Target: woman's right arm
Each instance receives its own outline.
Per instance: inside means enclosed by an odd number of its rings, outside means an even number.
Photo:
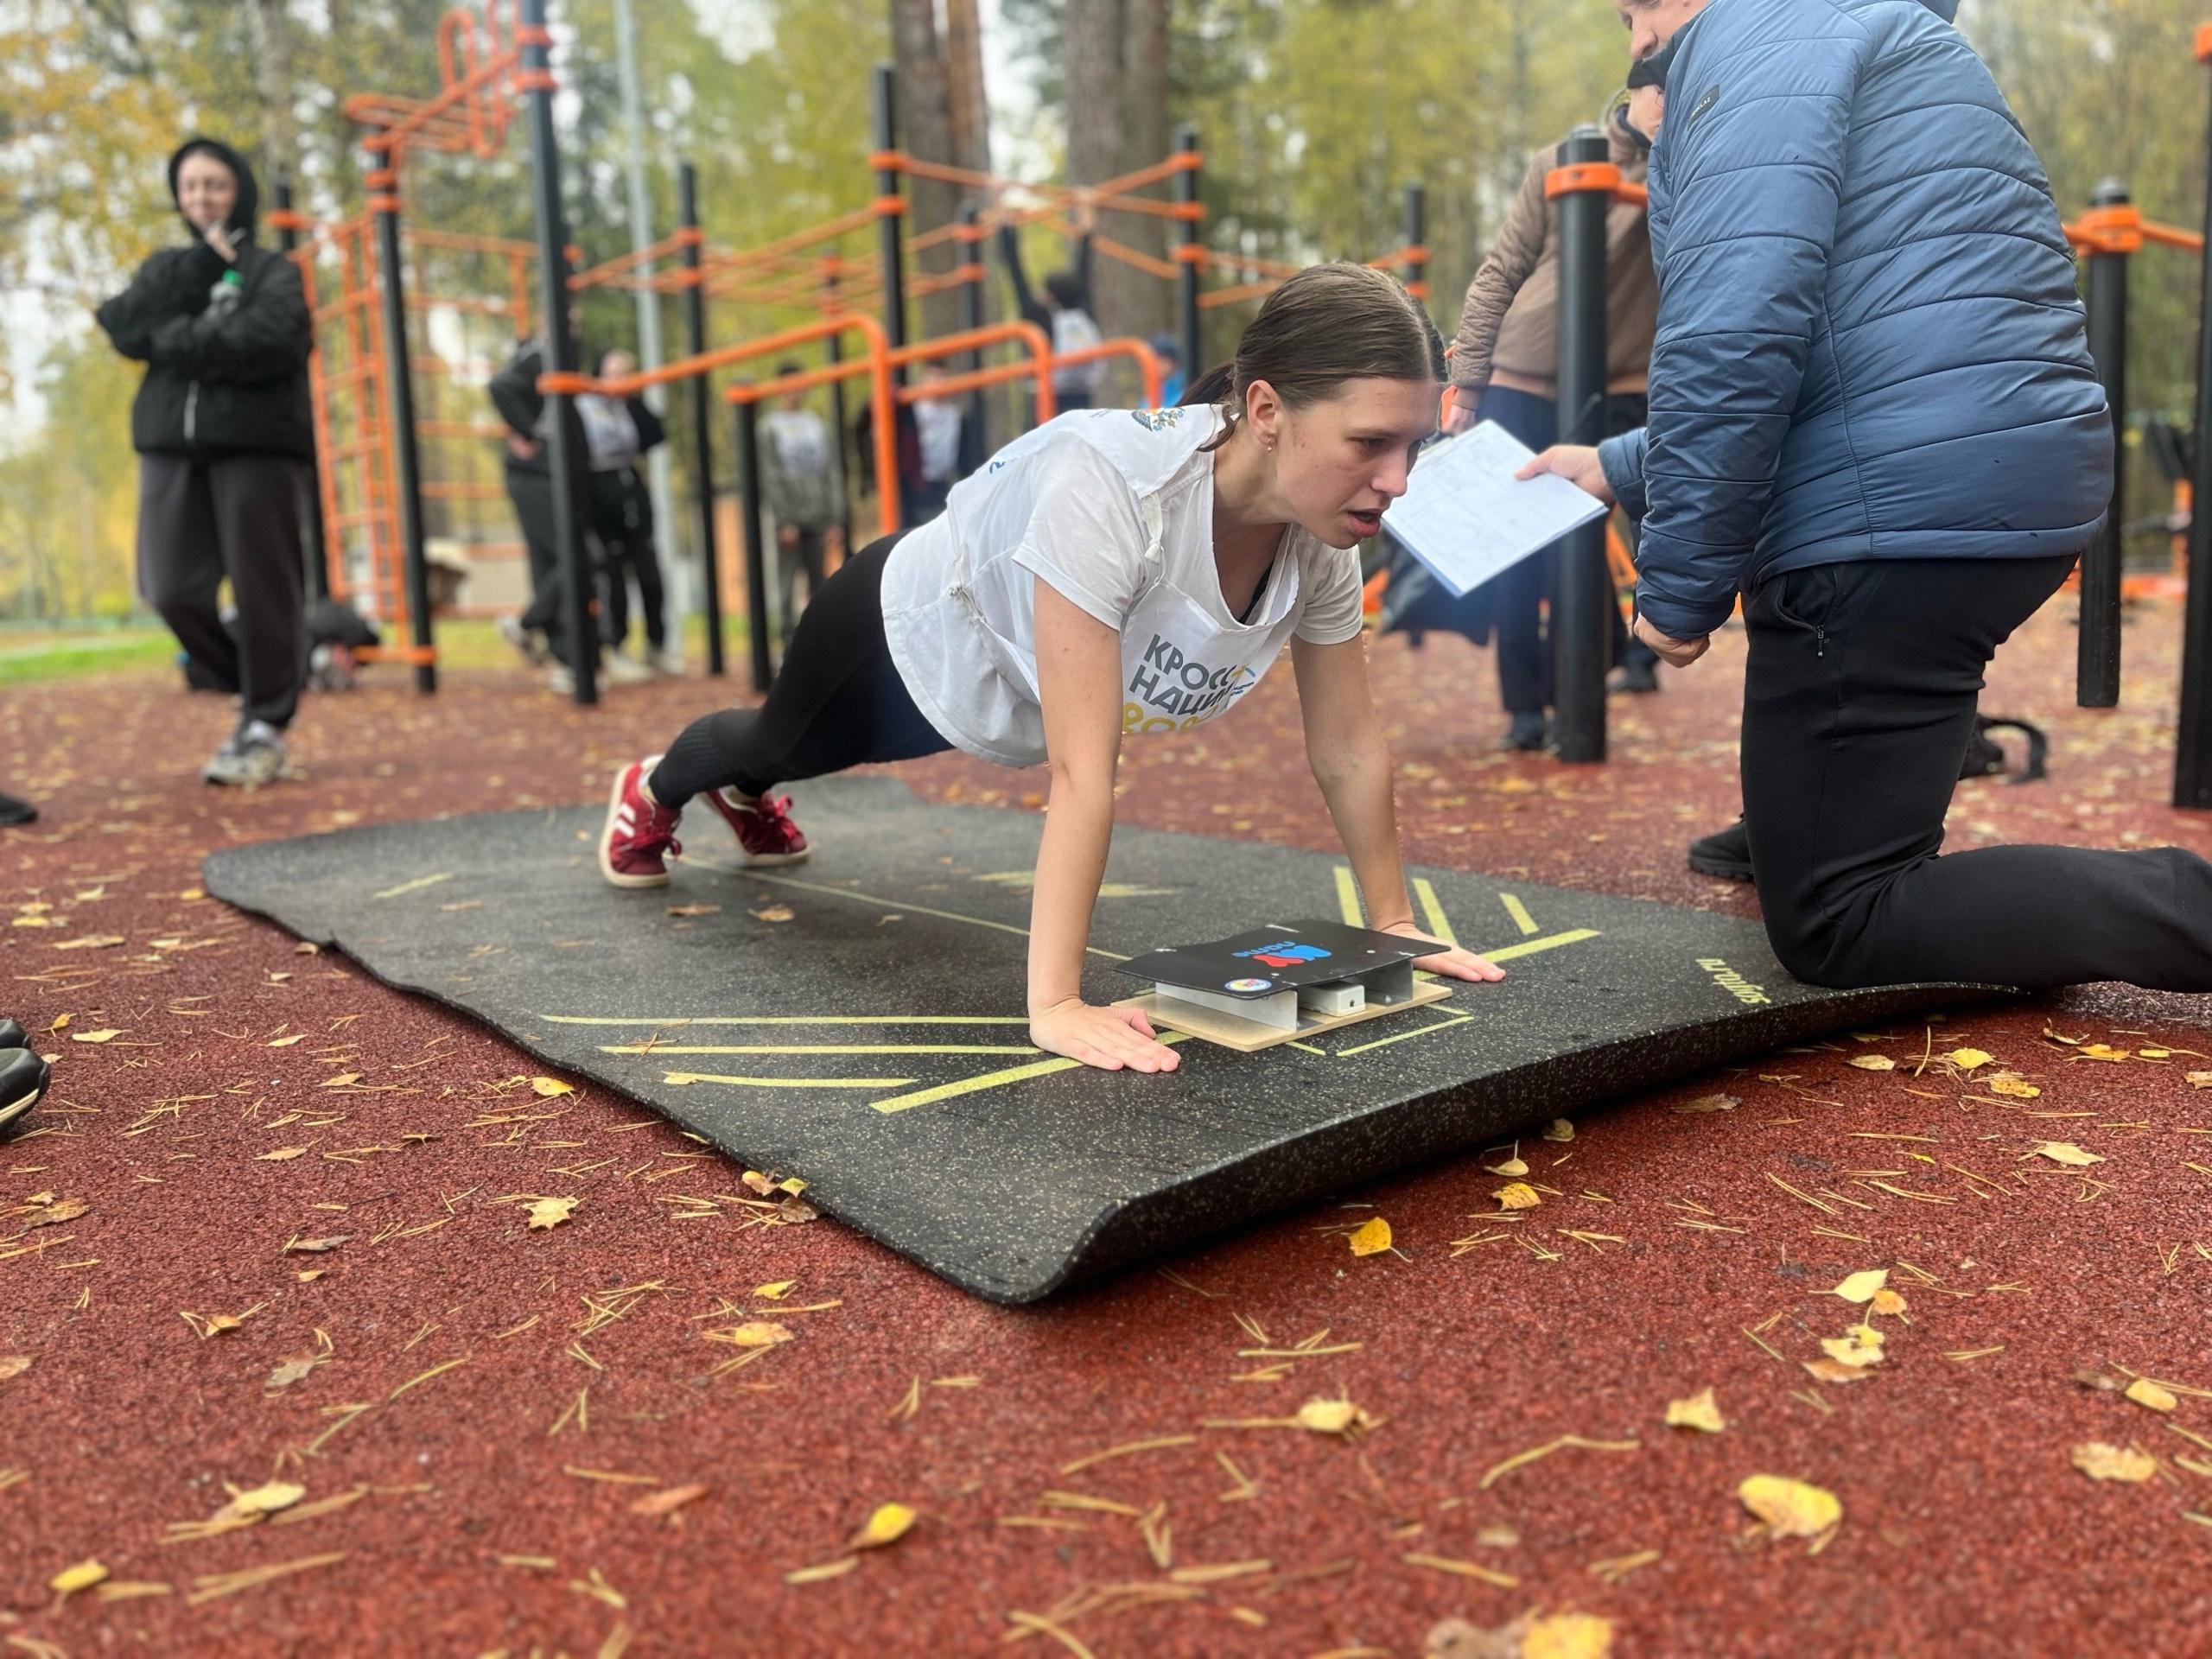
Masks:
[[[1516,296],[1541,257],[1548,232],[1549,213],[1543,187],[1553,163],[1550,150],[1535,155],[1489,252],[1467,289],[1452,357],[1452,382],[1462,392],[1458,403],[1465,407],[1489,382],[1497,334]]]
[[[203,243],[178,254],[165,251],[144,261],[126,289],[96,308],[95,319],[120,353],[135,360],[151,361],[156,353],[155,334],[160,325],[204,308],[209,288],[220,278],[225,266],[221,257]]]
[[[1160,1071],[1176,1069],[1179,1057],[1155,1039],[1153,1026],[1137,1010],[1088,1005],[1082,999],[1081,979],[1092,913],[1107,860],[1113,827],[1115,771],[1119,752],[1122,716],[1120,636],[1041,579],[1034,579],[1035,645],[1039,691],[1052,781],[1033,892],[1028,988],[1031,1039],[1039,1047],[1102,1069]]]

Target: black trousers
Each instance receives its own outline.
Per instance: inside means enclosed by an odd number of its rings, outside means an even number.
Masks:
[[[1741,757],[1746,828],[1767,932],[1782,964],[1807,982],[1840,988],[1930,979],[1974,981],[2037,988],[2109,978],[2172,991],[2212,990],[2212,862],[2178,849],[2123,852],[2011,845],[1939,856],[1944,820],[1973,728],[1984,671],[1996,648],[2057,589],[2074,562],[2069,556],[2015,560],[1888,560],[1815,567],[1767,578],[1745,601],[1749,639]]]
[[[1557,548],[1549,548],[1504,570],[1488,585],[1502,704],[1509,714],[1544,713],[1554,704],[1554,654],[1542,606],[1555,593]],[[1514,389],[1492,387],[1484,391],[1479,416],[1497,422],[1529,448],[1540,451],[1558,442],[1557,405],[1553,400]],[[1649,404],[1641,394],[1619,394],[1608,397],[1605,434],[1613,435],[1644,424]],[[1656,653],[1630,637],[1617,605],[1612,628],[1612,655],[1616,662],[1656,664]],[[1632,550],[1637,526],[1631,518],[1630,534]]]
[[[523,627],[544,632],[555,658],[573,669],[563,619],[563,605],[555,532],[553,486],[550,473],[509,466],[505,470],[505,484],[525,541],[532,597],[519,620]],[[597,537],[585,528],[582,529],[582,553],[587,562],[587,592],[595,585],[600,563]]]
[[[195,459],[168,454],[143,454],[137,550],[138,588],[188,652],[219,685],[240,691],[243,717],[283,729],[296,714],[307,662],[300,491],[306,461],[276,454],[238,454]],[[217,589],[227,576],[237,613],[235,637],[220,615]]]
[[[916,707],[888,652],[882,618],[881,581],[884,565],[898,536],[880,539],[843,563],[808,604],[766,699],[759,708],[724,710],[693,721],[670,747],[649,780],[654,797],[666,806],[679,807],[698,792],[726,786],[755,798],[774,786],[869,764],[918,758],[952,747]]]
[[[779,527],[777,543],[779,612],[782,636],[787,645],[791,641],[800,614],[797,603],[797,581],[802,571],[805,574],[809,608],[825,587],[825,530],[821,527],[799,525]],[[784,546],[783,530],[791,530],[796,545]]]
[[[630,631],[629,585],[636,583],[645,635],[652,652],[658,654],[665,645],[664,588],[654,537],[654,524],[651,493],[633,466],[593,472],[590,486],[593,525],[604,553],[601,602],[601,637],[609,647],[621,648]]]

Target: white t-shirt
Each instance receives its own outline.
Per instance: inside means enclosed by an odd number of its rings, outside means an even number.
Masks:
[[[1124,734],[1187,730],[1216,718],[1256,685],[1293,636],[1321,645],[1352,639],[1362,631],[1362,593],[1357,551],[1332,549],[1299,526],[1287,530],[1249,624],[1233,619],[1222,595],[1211,537],[1213,455],[1198,451],[1221,428],[1215,409],[1074,410],[1018,439],[951,491],[944,514],[900,539],[887,560],[881,584],[887,642],[908,691],[933,727],[960,748],[1004,766],[1032,766],[1046,759],[1035,655],[1033,582],[1040,580],[1121,636]]]

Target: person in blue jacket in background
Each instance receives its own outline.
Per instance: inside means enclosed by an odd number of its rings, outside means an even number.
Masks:
[[[2177,991],[2212,990],[2212,862],[2176,848],[2126,853],[2018,845],[1940,856],[1944,817],[1970,736],[1984,670],[1998,645],[2057,590],[2101,523],[2112,493],[2113,424],[2088,352],[2072,258],[2042,165],[1984,65],[1952,23],[1957,0],[1613,0],[1639,59],[1672,47],[1666,119],[1649,162],[1649,230],[1661,296],[1646,427],[1592,448],[1555,447],[1530,462],[1643,516],[1636,632],[1670,664],[1688,666],[1743,595],[1749,645],[1741,752],[1746,830],[1767,931],[1781,963],[1801,980],[1839,988],[1931,979],[2044,986],[2109,978]]]

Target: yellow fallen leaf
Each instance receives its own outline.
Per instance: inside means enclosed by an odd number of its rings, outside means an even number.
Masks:
[[[2069,1454],[2073,1465],[2094,1480],[2140,1483],[2152,1479],[2158,1471],[2154,1459],[2133,1447],[2121,1448],[2102,1442],[2091,1441],[2075,1445]]]
[[[1496,1165],[1484,1166],[1490,1173],[1509,1178],[1518,1178],[1527,1174],[1530,1166],[1516,1155],[1507,1159]]]
[[[909,1531],[917,1519],[916,1512],[906,1505],[895,1502],[882,1503],[874,1510],[863,1527],[849,1542],[848,1548],[854,1549],[880,1548],[896,1541]]]
[[[58,1594],[66,1597],[100,1583],[110,1576],[110,1568],[96,1559],[90,1559],[68,1567],[53,1576],[49,1580],[49,1588]]]
[[[1385,1218],[1378,1216],[1370,1218],[1350,1235],[1350,1249],[1355,1256],[1366,1256],[1387,1251],[1391,1248],[1393,1236],[1390,1225]]]
[[[50,1032],[60,1032],[67,1029],[72,1022],[73,1017],[72,1014],[65,1012],[56,1015],[48,1028]]]
[[[2087,1167],[2107,1160],[2101,1155],[2089,1153],[2071,1141],[2044,1141],[2037,1144],[2031,1155],[2039,1155],[2061,1165],[2072,1167]]]
[[[2194,1089],[2212,1088],[2212,1071],[2192,1071],[2185,1073],[2185,1081]]]
[[[1666,1410],[1665,1421],[1667,1426],[1686,1427],[1709,1433],[1724,1432],[1726,1423],[1717,1406],[1713,1388],[1709,1386],[1691,1396],[1669,1402]]]
[[[794,919],[795,913],[788,905],[776,904],[761,910],[751,912],[756,918],[772,923],[786,923]]]
[[[2141,1058],[2161,1059],[2171,1057],[2172,1051],[2164,1047],[2145,1047],[2138,1051]]]
[[[2131,1051],[2100,1043],[2082,1045],[2078,1051],[2081,1057],[2106,1061],[2124,1061],[2131,1058]]]
[[[104,1028],[99,1030],[73,1033],[72,1040],[79,1043],[93,1044],[104,1044],[122,1034],[122,1030],[118,1028]]]
[[[1732,1110],[1741,1103],[1739,1097],[1724,1093],[1713,1093],[1675,1106],[1670,1109],[1678,1114],[1705,1114]]]
[[[1497,1203],[1506,1211],[1523,1211],[1538,1207],[1542,1201],[1533,1187],[1523,1182],[1514,1181],[1498,1189],[1492,1194]]]
[[[256,1161],[287,1161],[301,1156],[310,1148],[304,1147],[286,1147],[257,1155]]]
[[[270,1040],[266,1046],[272,1048],[287,1047],[296,1045],[303,1040],[307,1033],[300,1033]]]
[[[307,1495],[304,1485],[285,1481],[271,1481],[252,1489],[243,1491],[233,1489],[231,1499],[218,1514],[219,1518],[263,1515],[278,1512],[296,1503]]]
[[[542,1076],[531,1077],[531,1085],[535,1094],[542,1097],[554,1097],[574,1092],[573,1085],[556,1078]]]
[[[580,1200],[573,1197],[542,1197],[528,1205],[528,1230],[549,1230],[569,1221]]]
[[[1543,1139],[1561,1143],[1573,1141],[1575,1132],[1573,1124],[1568,1120],[1561,1118],[1554,1120],[1543,1132]]]
[[[1971,1071],[1991,1063],[1994,1057],[1984,1051],[1970,1047],[1961,1047],[1949,1052],[1942,1057],[1962,1071]]]
[[[1887,1269],[1866,1269],[1851,1274],[1828,1293],[1850,1303],[1862,1305],[1871,1300],[1886,1284]]]
[[[741,1347],[765,1348],[793,1340],[793,1333],[788,1326],[771,1321],[749,1321],[733,1327],[720,1334],[722,1338]]]
[[[1872,1375],[1871,1371],[1858,1365],[1844,1363],[1834,1359],[1824,1357],[1815,1361],[1802,1362],[1804,1370],[1818,1380],[1834,1384],[1840,1384],[1866,1380]]]
[[[1346,1434],[1368,1424],[1368,1415],[1361,1408],[1346,1399],[1313,1399],[1299,1408],[1295,1419],[1298,1426],[1314,1433]]]
[[[2042,1091],[2037,1086],[2029,1084],[2012,1072],[1999,1072],[1985,1080],[1983,1085],[1993,1094],[2010,1098],[2024,1099],[2038,1099]]]
[[[1889,1057],[1877,1054],[1854,1056],[1847,1063],[1854,1068],[1870,1071],[1889,1071],[1896,1069],[1896,1062]]]
[[[1884,1358],[1882,1333],[1878,1330],[1864,1325],[1855,1327],[1844,1338],[1822,1339],[1821,1345],[1828,1357],[1842,1364],[1857,1367],[1869,1367],[1881,1363]]]
[[[1740,1501],[1777,1535],[1814,1538],[1839,1525],[1844,1510],[1834,1493],[1803,1482],[1770,1475],[1755,1475],[1744,1480],[1738,1490]]]
[[[2138,1377],[2124,1390],[2126,1398],[2149,1409],[2162,1413],[2173,1412],[2177,1403],[2177,1396],[2171,1391],[2146,1377]]]
[[[1523,1633],[1518,1652],[1519,1659],[1606,1659],[1611,1653],[1614,1627],[1612,1621],[1599,1616],[1571,1611],[1534,1618]]]
[[[836,1560],[788,1572],[783,1575],[785,1583],[796,1586],[813,1583],[841,1576],[853,1570],[859,1563],[859,1556],[849,1555]]]
[[[773,1282],[757,1287],[752,1293],[755,1297],[771,1300],[780,1300],[790,1293],[798,1282],[791,1280]]]
[[[327,1079],[318,1086],[324,1089],[340,1088],[359,1082],[362,1074],[357,1071],[340,1073]]]
[[[1875,1293],[1871,1306],[1875,1313],[1885,1315],[1895,1316],[1906,1311],[1909,1306],[1906,1299],[1897,1292],[1885,1287]]]
[[[22,1374],[29,1369],[34,1362],[30,1356],[17,1355],[0,1357],[0,1381],[7,1381]]]

